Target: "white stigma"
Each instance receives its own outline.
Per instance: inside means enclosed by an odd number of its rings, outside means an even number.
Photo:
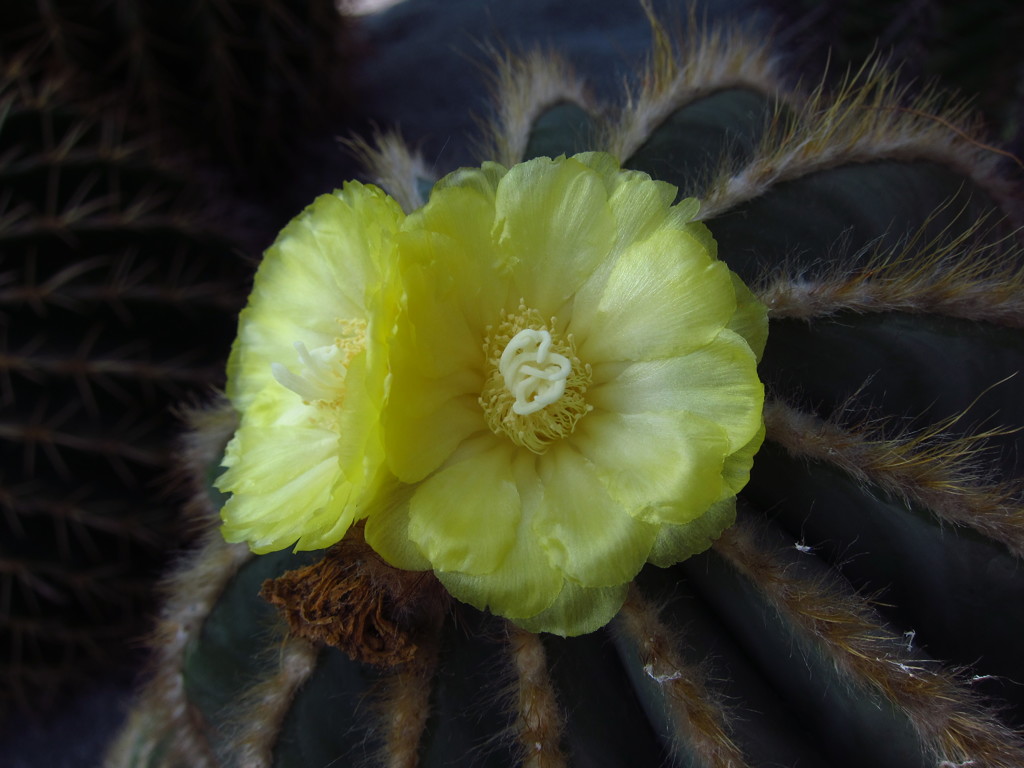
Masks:
[[[500,358],[499,369],[508,391],[516,398],[511,410],[520,415],[532,414],[555,402],[563,395],[571,368],[570,360],[564,356],[550,351],[552,340],[550,333],[545,330],[523,329],[509,341]]]
[[[317,348],[310,352],[302,342],[296,342],[294,346],[302,369],[300,374],[296,374],[280,363],[272,363],[271,368],[273,376],[281,385],[296,393],[306,402],[331,401],[338,397],[339,393],[344,391],[345,361],[345,351],[334,345]]]

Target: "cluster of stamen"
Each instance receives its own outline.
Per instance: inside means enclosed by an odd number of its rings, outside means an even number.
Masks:
[[[591,379],[591,367],[582,363],[576,355],[572,334],[562,336],[553,330],[558,326],[554,317],[547,324],[536,310],[529,309],[521,302],[516,313],[509,314],[496,328],[489,326],[483,347],[487,377],[479,401],[490,429],[497,434],[505,434],[515,443],[537,453],[543,453],[551,443],[572,433],[579,419],[591,409],[584,396]]]
[[[346,376],[352,358],[365,348],[366,334],[366,321],[359,319],[338,320],[340,332],[331,344],[309,350],[303,342],[295,342],[294,347],[298,356],[299,373],[276,361],[271,366],[272,373],[278,383],[299,395],[306,404],[333,406],[340,405],[344,397]]]

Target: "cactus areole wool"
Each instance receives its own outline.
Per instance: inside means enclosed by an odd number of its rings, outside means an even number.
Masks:
[[[426,205],[407,215],[381,190],[353,182],[315,202],[287,226],[263,258],[229,363],[228,395],[241,418],[227,450],[218,488],[231,494],[222,511],[224,536],[262,553],[286,548],[317,549],[337,543],[360,519],[367,544],[395,568],[431,572],[456,599],[499,614],[530,630],[576,635],[602,627],[621,607],[629,583],[646,562],[666,567],[705,549],[735,517],[735,500],[763,438],[763,388],[755,369],[767,336],[766,311],[723,262],[692,198],[675,204],[676,188],[620,166],[610,154],[588,153],[571,157],[539,158],[509,168],[493,163],[458,171],[437,182]]]

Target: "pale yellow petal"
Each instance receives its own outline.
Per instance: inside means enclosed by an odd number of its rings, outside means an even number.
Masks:
[[[489,610],[498,615],[513,619],[536,615],[551,605],[558,595],[563,585],[563,577],[550,563],[545,553],[525,530],[525,525],[498,572],[485,575],[472,575],[456,572],[437,571],[436,576],[454,597],[481,610]]]
[[[442,322],[464,324],[478,338],[482,338],[483,326],[493,322],[505,307],[510,288],[507,269],[494,241],[496,224],[494,190],[475,186],[470,188],[448,187],[434,193],[426,206],[409,218],[399,239],[402,255],[402,273],[409,301],[410,322],[416,325],[425,322],[432,325]],[[445,321],[421,315],[438,311],[451,316]]]
[[[384,560],[395,567],[407,570],[428,570],[432,568],[430,561],[426,558],[409,536],[409,500],[415,490],[414,486],[397,486],[390,488],[386,496],[367,518],[364,529],[365,540]]]
[[[535,535],[554,565],[571,579],[586,587],[602,587],[626,583],[637,573],[645,561],[657,531],[656,525],[635,518],[617,501],[611,497],[599,479],[600,468],[582,456],[566,441],[553,446],[538,462],[538,473],[543,486],[543,495],[533,523]]]
[[[571,441],[593,468],[593,473],[607,493],[629,516],[654,523],[682,523],[696,518],[723,495],[722,470],[729,448],[725,434],[716,424],[693,414],[665,411],[634,414],[607,413],[595,411],[581,421]]]
[[[727,458],[723,467],[723,478],[725,486],[723,493],[730,495],[736,495],[747,484],[755,455],[762,445],[765,435],[765,428],[763,422],[758,430],[748,443],[732,454]]]
[[[489,440],[480,444],[483,449],[443,468],[420,484],[410,500],[408,535],[436,570],[455,571],[471,575],[491,574],[498,570],[514,544],[522,514],[522,503],[512,469],[513,445],[507,441]]]
[[[610,191],[619,183],[619,177],[625,174],[641,174],[641,172],[629,171],[623,171],[617,158],[607,152],[589,151],[572,155],[571,159],[594,171]],[[559,162],[562,158],[556,158],[554,162]]]
[[[402,482],[413,483],[421,481],[443,464],[467,439],[487,429],[478,400],[479,388],[467,388],[456,371],[447,379],[432,380],[418,378],[411,374],[403,378],[396,373],[387,409],[383,413],[383,435],[388,467]]]
[[[730,273],[737,300],[737,308],[727,327],[739,335],[746,341],[760,362],[767,340],[768,330],[767,310],[735,273]]]
[[[498,288],[494,279],[479,273],[478,255],[461,254],[462,244],[436,235],[421,235],[415,238],[417,248],[408,250],[409,259],[418,259],[402,268],[402,278],[405,295],[405,310],[397,328],[393,344],[395,353],[409,357],[408,365],[423,377],[440,377],[461,369],[482,371],[482,349],[486,325],[497,322],[505,308],[507,287]],[[489,284],[494,290],[484,290]]]
[[[341,403],[323,413],[322,418],[331,420],[337,441],[336,450],[337,459],[342,472],[358,489],[366,486],[364,494],[372,493],[369,481],[377,476],[384,460],[384,453],[380,431],[380,405],[384,397],[384,382],[386,375],[384,370],[367,371],[368,356],[361,352],[350,363],[347,375],[348,389]],[[354,516],[358,519],[361,515],[357,512]]]
[[[613,253],[618,254],[634,243],[644,241],[666,222],[672,201],[676,194],[676,188],[664,182],[652,180],[644,174],[628,173],[621,175],[611,193],[609,203],[615,219],[615,243]]]
[[[648,174],[637,171],[619,169],[617,159],[606,153],[591,152],[574,155],[573,159],[587,165],[599,175],[606,188],[608,203],[614,222],[614,243],[609,255],[614,259],[625,248],[635,242],[642,241],[668,222],[672,204],[677,194],[677,188],[665,182],[652,180]]]
[[[436,575],[455,597],[482,610],[487,609],[499,615],[516,618],[535,615],[550,606],[562,588],[563,576],[550,562],[546,553],[536,540],[533,523],[535,514],[543,495],[543,487],[535,469],[535,457],[527,452],[516,451],[510,457],[512,473],[522,506],[513,544],[499,568],[491,574],[477,575],[439,570]]]
[[[340,407],[320,407],[302,402],[299,396],[274,381],[268,384],[243,415],[241,426],[229,444],[222,464],[228,469],[215,481],[220,490],[233,494],[226,507],[224,534],[232,540],[247,540],[256,551],[270,551],[293,545],[298,549],[318,549],[335,543],[345,535],[353,520],[363,517],[367,503],[384,477],[381,468],[382,450],[377,432],[379,419],[376,409],[367,407],[367,393],[355,391]],[[363,384],[362,368],[366,355],[357,355],[353,371]]]
[[[485,381],[483,345],[487,323],[496,322],[503,308],[495,297],[481,293],[484,280],[472,280],[476,266],[463,270],[461,265],[474,260],[457,252],[459,244],[452,240],[450,254],[430,251],[441,242],[436,237],[422,238],[414,257],[421,261],[403,268],[407,304],[390,347],[390,391],[387,405],[382,414],[383,437],[389,469],[404,482],[418,482],[442,465],[465,440],[485,428],[484,415],[478,401]]]
[[[538,158],[512,168],[499,184],[495,200],[495,241],[500,257],[509,270],[515,300],[522,298],[545,317],[556,315],[578,287],[607,257],[614,239],[614,220],[608,205],[607,191],[601,177],[588,167],[570,158],[556,162],[547,158]]]
[[[587,398],[597,411],[626,414],[668,411],[683,411],[713,422],[723,430],[728,439],[727,453],[732,453],[748,443],[760,426],[764,394],[763,386],[758,377],[755,357],[745,340],[729,330],[723,330],[709,344],[681,356],[619,364],[593,365],[593,383]]]
[[[609,205],[615,224],[614,242],[607,258],[577,290],[572,309],[572,330],[581,337],[585,337],[597,311],[610,276],[622,252],[646,240],[662,228],[682,230],[695,239],[708,254],[714,255],[715,244],[704,226],[689,223],[700,207],[692,197],[672,206],[678,190],[670,184],[652,180],[646,173],[618,170],[617,161],[606,153],[585,153],[575,157],[600,172],[609,194]]]
[[[587,588],[567,581],[553,604],[537,615],[523,619],[516,619],[515,623],[530,632],[547,632],[565,637],[583,635],[597,630],[609,622],[619,611],[625,599],[629,585],[623,584],[609,587]]]
[[[225,471],[215,481],[216,487],[223,492],[238,493],[265,493],[279,488],[328,458],[336,460],[337,433],[315,427],[243,425],[229,443],[224,460]]]
[[[449,188],[464,189],[471,189],[493,201],[494,195],[500,181],[508,171],[506,167],[494,161],[485,161],[480,168],[462,167],[448,174],[436,182],[431,192],[431,198]]]
[[[323,195],[285,227],[265,255],[256,275],[248,304],[239,317],[239,333],[228,363],[228,395],[237,408],[244,410],[259,391],[272,380],[271,363],[293,359],[295,342],[301,342],[311,349],[330,344],[338,334],[338,320],[366,319],[367,294],[379,291],[378,285],[393,260],[394,240],[403,215],[396,203],[376,188],[351,182],[339,193]]]
[[[297,463],[277,472],[263,463],[249,467],[239,463],[222,476],[221,490],[233,492],[221,511],[223,536],[229,541],[246,541],[255,552],[264,553],[292,546],[302,539],[306,548],[318,548],[334,543],[340,536],[332,541],[321,540],[330,534],[351,524],[351,517],[345,514],[347,498],[339,487],[340,474],[336,459],[327,448],[333,445],[322,440],[299,459],[307,462],[296,472]],[[238,472],[245,468],[255,471],[267,468],[267,480],[246,491],[237,490],[235,478],[230,472]]]
[[[728,322],[737,305],[728,268],[723,263],[711,260],[705,250],[689,233],[676,230],[660,230],[643,242],[626,249],[614,267],[594,304],[576,303],[571,329],[577,336],[579,357],[591,364],[631,360],[647,360],[680,355],[707,344]]]
[[[660,567],[668,567],[707,550],[723,531],[734,523],[736,502],[735,497],[729,497],[712,505],[705,513],[688,523],[677,525],[662,525],[648,559],[653,564]]]
[[[687,198],[680,201],[671,208],[666,222],[668,226],[688,232],[707,253],[712,259],[717,259],[718,253],[718,245],[708,227],[702,222],[694,221],[700,209],[700,204],[698,198]]]

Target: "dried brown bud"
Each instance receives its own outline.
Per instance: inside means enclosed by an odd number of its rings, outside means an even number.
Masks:
[[[354,660],[388,668],[408,663],[415,658],[421,633],[440,622],[447,602],[446,594],[432,573],[399,570],[386,563],[365,543],[360,526],[353,529],[346,538],[328,550],[321,561],[265,581],[260,592],[262,597],[278,607],[294,635],[341,649]]]

